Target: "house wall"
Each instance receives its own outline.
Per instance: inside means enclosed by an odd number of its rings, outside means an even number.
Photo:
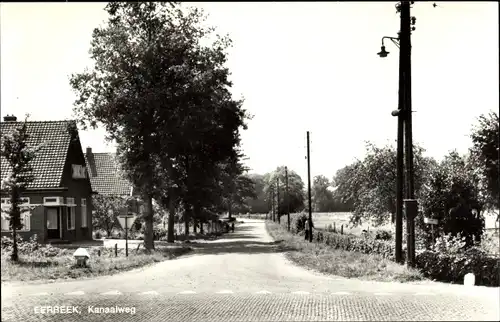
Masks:
[[[48,207],[43,206],[43,197],[71,197],[75,199],[76,207],[72,207],[75,212],[75,230],[68,230],[67,226],[68,220],[68,206],[61,206],[61,220],[62,239],[71,241],[92,240],[92,202],[91,187],[89,179],[72,179],[72,164],[78,164],[86,167],[85,161],[79,140],[76,140],[70,145],[64,170],[61,182],[61,187],[66,187],[68,190],[51,191],[35,190],[26,192],[21,196],[30,198],[30,203],[42,205],[33,210],[30,219],[30,231],[19,231],[19,235],[26,240],[36,233],[38,242],[47,242],[47,211]],[[82,197],[87,199],[87,227],[82,227],[81,202]],[[0,236],[11,236],[11,231],[2,231]],[[2,194],[3,199],[9,196]]]
[[[87,178],[83,179],[76,179],[72,178],[72,165],[77,164],[86,167],[85,159],[79,140],[74,140],[70,145],[68,154],[61,185],[69,189],[64,193],[64,197],[71,197],[75,198],[76,207],[74,207],[75,213],[75,230],[67,230],[67,220],[68,216],[67,207],[64,207],[63,212],[63,239],[71,241],[92,240],[92,191],[90,181],[87,174]],[[81,210],[82,212],[81,201],[82,198],[86,198],[87,202],[87,227],[82,227],[82,222]]]
[[[27,240],[36,234],[38,242],[42,243],[46,241],[46,224],[45,226],[46,218],[45,207],[39,206],[34,209],[30,217],[30,231],[19,231],[18,234],[24,239],[22,240]],[[23,194],[23,197],[30,197],[30,204],[43,204],[43,197],[48,195],[41,194],[40,192],[32,192]],[[1,231],[1,237],[6,236],[11,237],[11,231]],[[2,194],[1,198],[8,198],[8,195]]]

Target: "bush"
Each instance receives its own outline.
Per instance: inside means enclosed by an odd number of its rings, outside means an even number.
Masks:
[[[36,233],[27,241],[23,240],[22,236],[18,235],[16,236],[18,249],[19,254],[29,254],[34,252],[41,248],[42,244],[38,243]],[[13,243],[13,239],[7,236],[3,236],[1,240],[1,247],[3,251],[10,252],[12,251]]]
[[[306,223],[307,219],[308,221],[308,215],[304,212],[300,212],[302,213],[295,214],[291,214],[291,228],[294,233],[298,233],[299,232],[304,231]],[[286,221],[285,224],[287,224]]]
[[[315,230],[313,232],[313,239],[318,242],[322,242],[333,248],[349,251],[354,251],[366,254],[379,254],[385,258],[392,259],[394,256],[394,245],[385,241],[378,240],[368,237],[361,237],[346,235],[330,232],[323,232]]]
[[[450,233],[449,234],[436,238],[435,244],[430,249],[438,253],[445,254],[452,256],[454,256],[461,253],[465,250],[466,246],[466,238],[460,236],[460,234],[455,236]]]
[[[477,285],[492,286],[496,287],[500,286],[500,264],[497,257],[490,256],[480,249],[476,247],[472,247],[463,252],[453,255],[439,252],[432,250],[426,250],[416,255],[416,266],[422,271],[425,276],[436,280],[445,282],[462,283],[465,275],[468,273],[474,273]]]
[[[162,238],[166,238],[168,230],[160,226],[156,226],[154,230],[154,240],[162,240]]]
[[[375,239],[378,240],[383,240],[387,241],[392,239],[392,233],[390,231],[384,230],[379,230],[376,232]]]
[[[93,238],[96,239],[100,239],[104,237],[107,237],[107,233],[104,230],[100,229],[95,229],[93,232]]]
[[[454,237],[450,234],[445,237],[438,239],[433,249],[420,252],[416,254],[416,266],[425,276],[439,281],[457,283],[462,283],[466,273],[473,273],[476,277],[476,284],[488,286],[500,286],[500,263],[496,257],[489,255],[478,247],[472,247],[467,249],[465,239],[461,237]],[[314,231],[313,241],[324,243],[330,247],[347,251],[353,251],[366,254],[378,254],[388,259],[394,260],[394,244],[384,240],[367,237],[368,238],[338,234],[330,232]],[[403,259],[406,254],[404,245],[403,247]]]
[[[12,250],[13,240],[11,237],[7,236],[2,236],[1,241],[1,246],[2,250],[6,251],[10,251]],[[23,242],[23,238],[18,233],[16,240],[17,238],[17,241],[18,245]]]
[[[64,250],[47,244],[42,244],[38,243],[36,234],[32,236],[28,241],[24,241],[22,237],[18,235],[17,237],[18,247],[18,251],[20,255],[28,255],[38,257],[54,257],[59,256],[64,253]],[[13,241],[11,237],[3,236],[1,240],[1,247],[3,252],[10,253],[12,250]]]

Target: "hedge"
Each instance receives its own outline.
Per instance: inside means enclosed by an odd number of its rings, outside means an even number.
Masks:
[[[416,266],[426,277],[443,282],[462,283],[465,274],[472,273],[475,275],[476,285],[492,286],[496,287],[500,286],[500,260],[496,257],[489,255],[477,247],[472,247],[459,254],[446,254],[428,250],[420,251],[415,255],[416,262]],[[354,251],[366,254],[378,254],[390,260],[394,260],[394,243],[389,241],[379,240],[369,237],[365,237],[339,234],[339,233],[321,231],[313,229],[313,241],[323,243],[334,249],[340,249],[348,251]],[[307,218],[305,213],[291,214],[291,233],[303,235],[304,223]],[[287,229],[287,220],[281,220],[280,224],[283,228]],[[406,254],[405,249],[403,249],[403,258]],[[287,219],[283,216],[281,219]]]

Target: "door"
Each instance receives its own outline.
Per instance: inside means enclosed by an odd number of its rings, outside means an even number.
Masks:
[[[47,208],[47,233],[48,239],[60,239],[60,233],[61,225],[59,213],[59,208]]]

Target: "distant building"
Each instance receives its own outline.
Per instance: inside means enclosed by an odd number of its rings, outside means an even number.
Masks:
[[[32,164],[34,181],[28,185],[26,193],[21,196],[26,203],[38,206],[29,214],[23,214],[21,220],[24,227],[18,232],[25,240],[36,234],[39,242],[66,242],[88,240],[92,240],[92,203],[91,199],[92,191],[91,184],[88,176],[84,157],[75,121],[29,121],[27,127],[29,136],[28,145],[42,145]],[[6,116],[0,124],[1,136],[7,134],[22,124],[15,116]],[[8,192],[3,187],[0,191],[2,211],[10,208],[10,201]],[[7,178],[11,170],[6,160],[2,157],[0,161],[1,179]],[[9,221],[2,218],[1,223],[1,236],[10,235],[9,226]]]
[[[134,192],[133,186],[125,176],[117,159],[115,153],[94,153],[90,147],[86,148],[85,158],[93,191],[94,191],[98,194],[106,196],[113,196],[125,198],[130,196],[139,197]],[[142,209],[135,210],[140,213]],[[142,220],[138,217],[139,222]]]
[[[125,197],[131,195],[132,184],[126,179],[122,173],[119,163],[116,159],[116,153],[94,153],[90,147],[86,147],[85,160],[89,174],[91,184],[94,191],[99,194],[113,196],[121,196]]]

